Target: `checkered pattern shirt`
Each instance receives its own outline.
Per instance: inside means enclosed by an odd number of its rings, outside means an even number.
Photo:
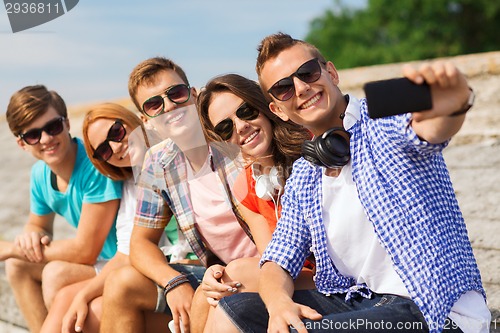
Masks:
[[[410,125],[411,115],[407,114],[374,120],[369,118],[365,100],[360,100],[360,119],[349,129],[353,179],[357,187],[359,198],[380,242],[390,256],[396,270],[414,301],[420,309],[429,325],[430,332],[440,332],[453,304],[468,290],[477,290],[485,296],[479,271],[474,257],[464,221],[457,202],[449,175],[441,152],[447,143],[435,145],[420,140]],[[330,259],[327,248],[327,236],[322,217],[322,169],[301,158],[294,163],[292,175],[286,182],[285,194],[282,199],[282,214],[272,239],[261,260],[276,262],[296,278],[307,256],[313,253],[317,262],[315,281],[318,291],[325,294],[346,293],[346,300],[358,293],[368,298],[371,293],[366,285],[357,285],[352,277],[341,275]]]
[[[206,247],[195,225],[195,218],[189,192],[187,169],[187,162],[185,156],[171,140],[166,140],[151,148],[146,155],[138,184],[137,196],[138,202],[134,223],[142,227],[162,229],[166,226],[173,213],[176,218],[179,227],[194,252],[202,262],[206,265],[211,263],[211,254]],[[222,145],[215,143],[211,143],[209,153],[212,170],[217,171],[220,180],[218,184],[221,188],[222,193],[228,193],[227,200],[233,199],[230,189],[243,167],[238,162],[238,157],[233,154],[223,150]],[[245,231],[250,234],[248,227],[241,219],[236,208],[232,205],[234,212]]]

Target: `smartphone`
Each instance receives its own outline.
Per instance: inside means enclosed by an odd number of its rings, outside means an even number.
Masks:
[[[368,108],[368,113],[371,118],[380,118],[400,114],[428,110],[432,108],[432,100],[430,88],[427,83],[420,84],[416,84],[406,78],[397,78],[393,79],[368,82],[363,87],[366,96]]]

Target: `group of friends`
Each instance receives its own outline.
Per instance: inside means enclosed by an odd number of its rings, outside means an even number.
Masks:
[[[30,212],[24,231],[11,242],[0,241],[0,260],[5,260],[7,278],[31,332],[291,332],[409,332],[488,332],[491,318],[479,272],[442,152],[463,124],[474,94],[462,73],[451,62],[431,61],[418,68],[403,66],[403,75],[417,84],[427,83],[431,87],[433,107],[429,111],[370,119],[366,100],[340,92],[338,71],[315,46],[280,32],[265,37],[258,47],[257,82],[234,73],[213,77],[200,91],[191,86],[185,71],[169,58],[157,57],[142,61],[130,73],[128,85],[130,97],[139,113],[113,103],[96,104],[84,115],[82,139],[70,136],[70,123],[63,98],[43,85],[26,86],[12,95],[5,116],[19,146],[39,160],[31,167]],[[77,230],[71,239],[53,239],[54,215],[60,215]]]

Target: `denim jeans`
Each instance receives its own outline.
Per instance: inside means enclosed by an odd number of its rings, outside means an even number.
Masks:
[[[301,290],[294,293],[293,300],[297,303],[306,305],[314,309],[324,316],[318,321],[304,320],[296,325],[304,325],[309,332],[428,332],[428,327],[423,316],[417,306],[412,300],[393,295],[385,295],[375,294],[370,300],[359,296],[345,303],[345,294],[326,296],[314,290]],[[240,293],[221,299],[219,304],[239,330],[246,333],[266,333],[269,317],[264,304],[257,293]],[[451,320],[447,318],[445,332],[461,332]],[[290,332],[297,332],[292,327]]]

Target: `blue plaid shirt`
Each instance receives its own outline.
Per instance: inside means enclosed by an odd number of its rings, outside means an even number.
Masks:
[[[369,118],[365,99],[360,101],[360,119],[349,129],[353,179],[357,187],[359,198],[379,240],[390,256],[396,270],[414,301],[420,309],[429,325],[430,332],[440,332],[453,305],[465,291],[478,290],[485,296],[480,275],[472,250],[463,218],[459,208],[445,163],[441,153],[448,142],[436,145],[420,140],[410,125],[411,115],[407,114],[374,120]],[[282,214],[270,243],[263,255],[261,262],[270,261],[276,262],[296,278],[307,256],[313,253],[317,262],[315,281],[318,291],[328,295],[332,293],[346,293],[347,300],[357,293],[369,298],[371,292],[366,285],[357,285],[352,277],[341,275],[333,264],[327,250],[327,236],[322,216],[322,169],[301,158],[294,163],[292,175],[287,181],[282,202]]]

